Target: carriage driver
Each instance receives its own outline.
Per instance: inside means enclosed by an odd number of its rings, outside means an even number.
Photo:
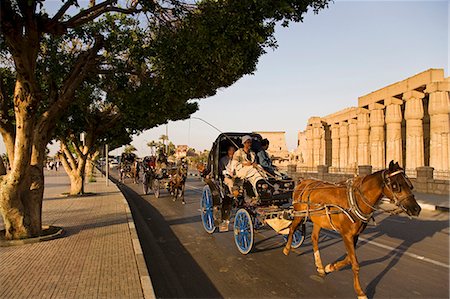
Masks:
[[[243,180],[247,180],[252,184],[255,194],[258,195],[255,187],[256,183],[259,179],[263,179],[261,172],[256,168],[260,167],[256,162],[256,154],[251,150],[252,138],[248,135],[244,135],[242,139],[243,148],[238,149],[233,156],[232,169],[236,179],[234,185],[233,190],[233,194],[236,198],[239,194],[239,190],[243,183]]]

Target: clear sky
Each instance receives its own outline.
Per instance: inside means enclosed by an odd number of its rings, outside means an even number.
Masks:
[[[294,149],[297,142],[297,132],[304,129],[308,118],[312,116],[323,116],[351,106],[357,106],[357,97],[430,68],[444,68],[447,77],[449,64],[449,18],[450,10],[448,1],[338,1],[317,15],[307,14],[303,23],[292,24],[287,28],[277,27],[276,36],[279,47],[275,50],[268,49],[268,53],[260,59],[257,70],[253,75],[245,76],[232,86],[219,91],[216,96],[200,101],[200,109],[194,115],[210,122],[223,131],[286,131],[288,149]],[[209,149],[218,132],[198,120],[169,122],[169,138],[176,144],[188,144],[197,149]],[[145,132],[134,138],[133,144],[138,150],[138,155],[147,155],[149,151],[145,144],[165,133],[165,125]],[[4,146],[0,143],[0,152],[4,152]],[[57,147],[52,145],[52,152]]]

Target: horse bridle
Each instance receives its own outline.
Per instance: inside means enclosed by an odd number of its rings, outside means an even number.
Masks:
[[[394,190],[393,183],[391,178],[400,174],[402,174],[409,188],[412,190],[413,186],[411,182],[402,169],[398,170],[388,174],[387,171],[389,170],[384,170],[382,173],[383,180],[382,191],[382,195],[387,198],[390,198],[383,191],[386,187],[392,195],[391,203],[393,201],[397,208],[391,210],[387,210],[382,208],[371,205],[365,197],[359,187],[364,183],[364,177],[359,185],[354,187],[358,192],[360,196],[363,203],[374,211],[380,210],[384,212],[389,213],[394,215],[402,212],[406,212],[406,209],[403,207],[402,202],[409,198],[413,197],[413,194],[403,197],[399,198]]]
[[[391,201],[393,200],[395,205],[403,209],[404,210],[402,203],[406,200],[414,196],[412,195],[414,194],[406,195],[408,196],[398,197],[396,194],[398,193],[394,190],[401,187],[397,180],[395,184],[399,185],[396,187],[393,186],[394,182],[391,178],[392,178],[398,175],[402,175],[407,185],[410,189],[411,190],[413,190],[413,186],[411,182],[402,169],[397,170],[391,173],[387,174],[387,170],[384,170],[382,176],[383,174],[383,187],[387,188],[392,195],[392,197]],[[390,198],[385,194],[382,190],[382,193],[385,197]]]

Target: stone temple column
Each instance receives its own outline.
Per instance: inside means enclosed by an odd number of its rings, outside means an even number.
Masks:
[[[348,148],[348,167],[356,168],[358,159],[358,137],[357,120],[355,119],[351,119],[347,121],[349,125],[348,128],[349,143]]]
[[[402,151],[402,143],[401,128],[402,116],[401,105],[403,101],[396,98],[389,98],[384,101],[386,108],[386,114],[385,118],[386,124],[386,165],[387,167],[391,160],[398,163],[402,166],[403,162]]]
[[[425,94],[415,91],[410,91],[403,94],[403,99],[406,101],[405,106],[406,132],[406,162],[405,169],[415,170],[418,167],[424,166],[424,151],[423,128],[423,120],[424,112],[422,100]]]
[[[314,158],[314,167],[316,167],[319,165],[324,165],[324,162],[322,162],[324,155],[322,146],[323,142],[324,134],[324,130],[322,126],[322,124],[316,123],[314,124],[313,125],[313,146],[314,150],[313,154]]]
[[[340,150],[339,131],[339,124],[332,124],[331,127],[332,150],[332,167],[337,168],[339,168],[339,164],[340,160],[339,161]]]
[[[430,166],[439,171],[449,171],[450,169],[449,153],[450,139],[450,123],[449,125],[450,105],[449,95],[450,89],[450,82],[436,82],[428,85],[426,91],[424,92],[429,93],[429,106],[428,110],[430,117]]]
[[[376,103],[369,105],[370,115],[370,145],[371,165],[376,169],[380,169],[385,168],[385,156],[384,123],[384,106]]]
[[[305,162],[307,167],[314,167],[313,147],[313,130],[311,125],[308,125],[306,131],[306,149]]]
[[[369,114],[368,110],[361,108],[358,114],[357,119],[358,141],[358,165],[370,165],[370,156],[369,139],[369,135],[370,123]]]
[[[348,147],[349,143],[348,132],[348,123],[346,122],[340,122],[339,127],[339,131],[340,149],[340,153],[339,155],[340,161],[339,163],[341,168],[347,168],[348,166]]]

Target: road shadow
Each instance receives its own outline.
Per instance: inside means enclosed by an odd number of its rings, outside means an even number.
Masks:
[[[176,219],[169,224],[159,212],[159,211],[132,189],[125,185],[118,183],[117,185],[124,195],[128,202],[136,225],[136,229],[138,234],[149,273],[151,277],[156,296],[159,298],[218,298],[222,297],[218,290],[194,259],[181,243],[170,227]],[[199,217],[190,217],[186,220],[181,219],[179,223],[197,222]]]
[[[201,222],[201,220],[200,215],[194,215],[196,216],[192,216],[183,218],[179,218],[171,220],[167,220],[166,223],[171,226],[172,225],[177,225],[193,223]]]
[[[383,262],[390,259],[389,263],[387,265],[368,285],[366,289],[367,296],[371,298],[375,295],[377,286],[384,276],[394,267],[409,248],[414,244],[422,241],[426,238],[430,238],[435,234],[449,227],[449,222],[446,220],[422,220],[419,218],[408,219],[404,218],[404,223],[400,223],[397,225],[392,225],[387,218],[385,218],[375,227],[367,229],[367,233],[376,232],[366,240],[368,241],[360,241],[359,246],[357,247],[362,247],[370,241],[374,240],[382,236],[386,236],[400,240],[402,240],[402,243],[382,257],[376,259],[364,261],[359,265],[363,267],[371,264]],[[404,230],[404,225],[408,225],[408,230]]]

